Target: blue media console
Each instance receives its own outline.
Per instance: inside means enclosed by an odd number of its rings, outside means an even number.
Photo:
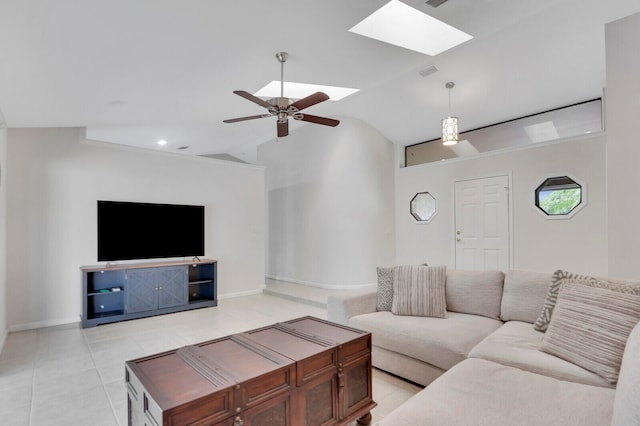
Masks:
[[[83,279],[83,303],[82,324],[83,328],[121,321],[205,307],[217,306],[217,261],[205,259],[197,261],[184,261],[124,264],[112,266],[89,266],[81,267]]]

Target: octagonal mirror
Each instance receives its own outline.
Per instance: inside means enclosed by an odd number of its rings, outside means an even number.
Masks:
[[[432,220],[436,213],[436,199],[428,192],[421,192],[416,194],[411,200],[410,205],[410,214],[415,220],[421,223],[427,223]]]
[[[572,215],[584,205],[584,200],[585,196],[582,185],[572,178],[568,176],[549,177],[541,183],[535,190],[535,206],[548,217],[562,218],[566,218]]]

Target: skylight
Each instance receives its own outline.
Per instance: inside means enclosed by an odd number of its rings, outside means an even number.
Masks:
[[[553,122],[554,121],[547,121],[545,122],[537,123],[532,125],[524,126],[524,129],[529,138],[533,143],[537,143],[549,141],[559,139],[560,136]]]
[[[359,91],[358,89],[310,84],[289,82],[285,81],[284,84],[284,96],[289,98],[300,99],[319,91],[326,93],[330,98],[331,101],[336,101],[348,96]],[[281,91],[281,81],[272,81],[253,95],[268,98],[280,97]]]
[[[432,56],[436,55],[474,38],[472,36],[397,0],[391,1],[354,26],[348,31],[361,35]]]
[[[458,157],[462,157],[471,156],[479,154],[479,151],[467,140],[461,140],[458,144],[447,147],[452,150],[453,150]]]

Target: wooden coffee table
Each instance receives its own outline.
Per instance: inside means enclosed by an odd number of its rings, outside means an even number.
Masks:
[[[128,390],[128,422],[130,426],[147,425],[177,426],[186,425],[263,426],[318,426],[343,425],[357,420],[358,424],[367,425],[371,423],[370,410],[377,405],[372,398],[371,353],[371,334],[363,331],[308,316],[126,362],[126,382]]]

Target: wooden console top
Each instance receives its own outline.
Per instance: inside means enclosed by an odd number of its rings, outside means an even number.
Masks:
[[[122,263],[112,264],[106,263],[103,265],[95,265],[81,266],[80,269],[84,272],[91,272],[107,270],[122,270],[170,266],[193,265],[212,263],[217,262],[217,260],[209,259],[200,259],[199,261],[187,260],[168,261],[150,262]]]

